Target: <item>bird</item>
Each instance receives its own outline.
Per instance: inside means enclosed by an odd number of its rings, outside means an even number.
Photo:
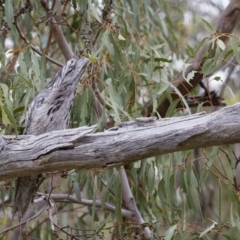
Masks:
[[[83,76],[89,61],[86,57],[79,58],[74,56],[69,60],[68,60],[58,72],[48,86],[41,90],[32,101],[26,113],[24,135],[40,135],[51,131],[67,129],[69,124],[70,114],[71,107],[74,99],[77,85],[79,81]],[[40,175],[38,174],[34,174],[18,178],[17,178],[14,198],[13,203],[13,217],[17,212],[21,218],[24,215],[31,201],[32,202],[38,186]]]

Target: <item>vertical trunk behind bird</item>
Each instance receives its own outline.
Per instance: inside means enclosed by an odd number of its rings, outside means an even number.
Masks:
[[[56,75],[49,85],[41,91],[32,101],[26,114],[24,135],[38,135],[55,130],[62,130],[67,128],[69,123],[70,111],[75,94],[77,83],[84,73],[89,60],[85,58],[78,59],[75,57],[66,62],[66,63],[57,73]],[[39,176],[36,174],[30,176],[18,178],[16,182],[16,187],[13,205],[13,214],[18,213],[19,211],[21,217],[23,216],[27,209],[37,190],[37,181]]]

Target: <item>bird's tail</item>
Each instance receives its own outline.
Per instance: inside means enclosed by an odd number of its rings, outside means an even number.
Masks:
[[[31,175],[33,176],[22,177],[17,179],[16,183],[16,187],[13,205],[13,215],[17,213],[21,214],[20,215],[20,217],[22,217],[26,211],[36,192],[37,191],[39,175]]]

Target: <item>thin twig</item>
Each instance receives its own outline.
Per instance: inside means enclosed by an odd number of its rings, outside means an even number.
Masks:
[[[58,225],[54,224],[54,226],[67,235],[71,237],[71,239],[81,240],[81,238],[79,238],[71,234],[64,230],[64,228],[60,228]]]
[[[67,194],[51,194],[51,199],[56,202],[61,202],[74,203],[81,204],[87,206],[93,206],[95,203],[95,206],[101,208],[102,206],[102,201],[98,200],[92,201],[94,200],[84,199],[78,200],[77,198],[71,195]],[[128,219],[132,219],[134,218],[134,214],[131,210],[123,209],[122,207],[121,211],[123,216],[127,218]],[[115,212],[116,207],[113,204],[109,203],[105,203],[105,208],[111,212]],[[38,192],[37,194],[40,196],[44,196],[48,197],[50,195]]]
[[[45,54],[45,58],[49,61],[60,67],[64,66],[63,65],[63,64],[46,55]],[[43,56],[43,53],[41,52],[35,47],[31,44],[30,45],[31,49],[35,52],[37,53],[41,56]]]
[[[43,54],[35,47],[31,44],[30,43],[19,28],[17,19],[20,15],[20,10],[15,16],[14,14],[14,18],[13,25],[15,25],[17,31],[20,37],[25,43],[26,45],[30,46],[32,50],[42,56]],[[62,67],[62,64],[47,56],[45,56],[45,58],[53,63],[54,63],[59,66]]]
[[[231,165],[231,160],[227,152],[225,151],[221,148],[218,149],[223,152],[226,156],[228,160],[230,167]]]
[[[38,211],[38,213],[37,213],[31,217],[23,221],[18,224],[8,228],[4,229],[1,231],[0,230],[0,234],[3,234],[8,231],[13,229],[26,223],[34,219],[40,215],[48,206],[48,204],[45,204],[43,208]]]
[[[107,187],[107,183],[99,176],[100,179],[102,183],[105,187]],[[111,195],[115,197],[115,196],[114,192],[110,189],[109,188],[107,189]]]
[[[62,31],[58,24],[56,18],[55,20],[54,16],[51,16],[52,24],[51,23],[51,28],[55,37],[55,39],[64,56],[66,60],[68,60],[72,58],[74,54],[66,40]],[[48,13],[51,11],[48,6],[46,1],[44,0],[40,0],[40,2],[46,12]]]

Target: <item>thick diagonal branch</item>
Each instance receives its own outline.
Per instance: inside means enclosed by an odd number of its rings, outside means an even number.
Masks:
[[[181,94],[185,96],[201,81],[203,77],[203,73],[201,73],[202,66],[207,59],[203,57],[204,52],[208,49],[207,42],[199,51],[194,58],[191,65],[187,69],[184,73],[180,73],[172,79],[172,82]],[[225,10],[222,14],[217,24],[216,31],[218,35],[218,39],[220,39],[226,44],[229,38],[228,35],[231,34],[239,22],[240,18],[240,1],[236,0],[232,0],[229,4]],[[164,117],[170,105],[169,99],[165,99],[157,108],[158,113],[163,117]],[[189,83],[185,80],[183,74],[186,76],[192,71],[196,71],[194,76]],[[173,89],[169,89],[173,101],[179,97],[177,93]],[[147,113],[151,115],[152,109],[152,105],[150,102],[147,106]],[[215,49],[209,49],[209,53],[212,58],[215,54]]]

